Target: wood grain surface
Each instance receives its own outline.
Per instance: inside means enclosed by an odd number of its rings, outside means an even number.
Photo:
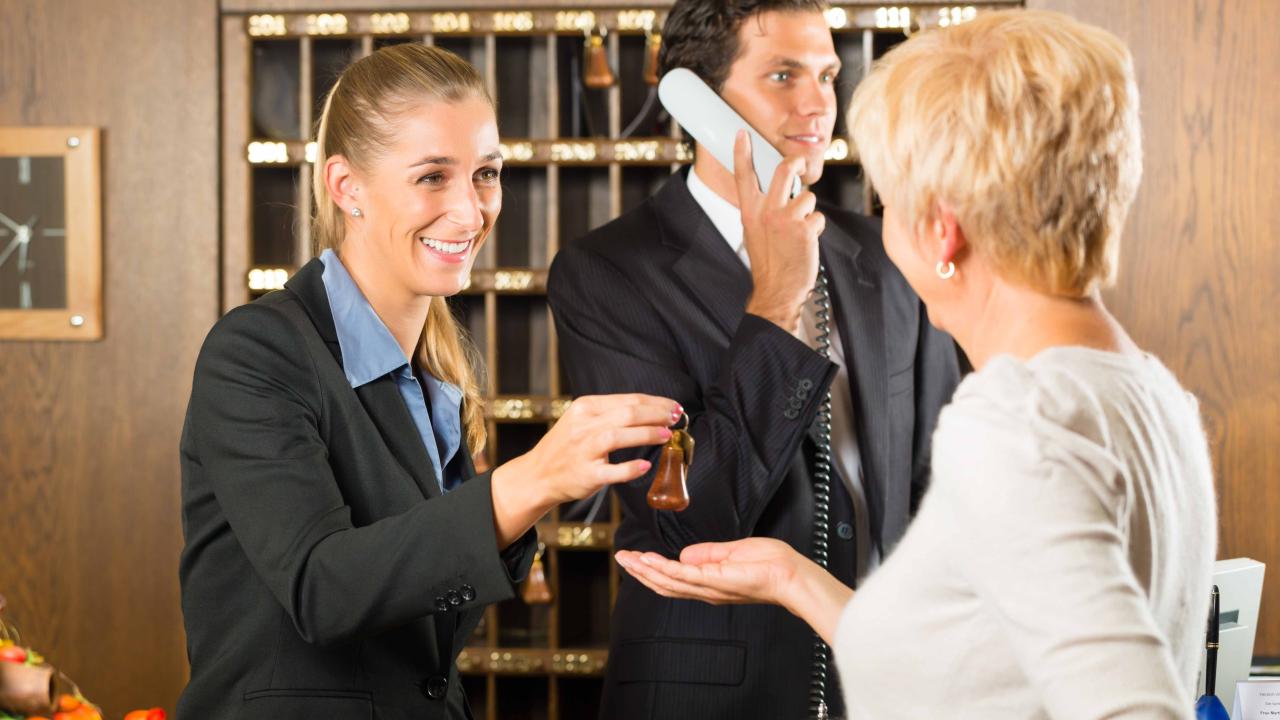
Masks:
[[[1132,48],[1141,95],[1145,156],[1143,182],[1126,228],[1118,282],[1107,301],[1138,342],[1157,355],[1198,396],[1212,447],[1219,495],[1220,558],[1249,556],[1269,564],[1255,655],[1280,656],[1280,416],[1280,242],[1275,231],[1280,221],[1280,105],[1276,91],[1280,70],[1280,38],[1275,34],[1277,4],[1268,0],[1182,0],[1158,3],[1135,0],[1029,0],[1028,6],[1062,11],[1116,33]]]
[[[96,343],[0,342],[0,590],[9,600],[6,616],[21,627],[25,639],[43,652],[114,719],[129,709],[159,705],[171,710],[187,675],[176,569],[181,543],[177,446],[196,353],[218,310],[217,4],[212,0],[155,3],[142,0],[0,0],[0,125],[89,125],[102,127],[105,338]]]

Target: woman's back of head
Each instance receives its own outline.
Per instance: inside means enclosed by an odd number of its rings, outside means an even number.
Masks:
[[[1130,53],[1115,35],[1054,12],[1013,10],[987,14],[961,25],[921,33],[886,54],[856,91],[849,113],[849,123],[866,172],[886,202],[896,205],[913,228],[933,219],[941,202],[954,212],[971,246],[1005,279],[1052,295],[1081,296],[1110,281],[1115,269],[1119,235],[1142,174],[1137,92]]]

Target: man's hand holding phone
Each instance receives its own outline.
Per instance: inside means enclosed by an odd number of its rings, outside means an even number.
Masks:
[[[816,210],[816,196],[805,188],[793,198],[787,198],[794,179],[804,174],[805,162],[802,158],[788,158],[778,165],[766,193],[760,191],[751,156],[751,148],[746,131],[739,131],[734,144],[734,173],[744,231],[744,242],[750,261],[754,287],[745,311],[769,320],[798,337],[803,305],[816,280],[819,263],[819,236],[825,227],[825,217]]]

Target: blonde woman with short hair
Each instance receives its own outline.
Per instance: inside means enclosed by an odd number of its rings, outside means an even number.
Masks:
[[[211,331],[200,353],[181,445],[184,546],[179,573],[192,677],[178,705],[178,716],[203,719],[386,718],[470,718],[454,661],[489,604],[510,598],[530,567],[536,545],[533,523],[556,505],[644,475],[649,462],[609,463],[612,450],[665,442],[681,409],[669,399],[638,395],[579,398],[532,450],[479,476],[471,459],[485,444],[484,414],[466,340],[443,299],[460,291],[501,210],[501,157],[493,104],[476,69],[449,52],[412,43],[382,49],[348,67],[327,98],[317,135],[315,232],[322,252],[278,291],[228,313]]]
[[[867,175],[883,198],[885,249],[927,306],[931,322],[952,334],[976,367],[941,414],[933,442],[931,488],[906,536],[881,568],[855,593],[784,543],[763,538],[688,547],[677,562],[656,555],[619,552],[620,564],[659,594],[724,603],[769,602],[784,605],[834,645],[850,718],[1042,718],[1189,717],[1217,542],[1210,458],[1196,402],[1158,360],[1137,347],[1097,294],[1114,275],[1121,229],[1138,185],[1141,159],[1138,100],[1130,54],[1117,37],[1050,11],[995,12],[961,26],[918,34],[886,55],[855,93],[848,119]]]

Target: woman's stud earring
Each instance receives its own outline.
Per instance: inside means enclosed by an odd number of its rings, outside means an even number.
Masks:
[[[945,280],[949,279],[955,275],[956,269],[954,262],[949,261],[944,264],[942,261],[939,261],[935,268],[936,273],[941,279]]]
[[[351,211],[351,215],[354,217],[362,217],[363,214],[359,208],[353,208]]]

